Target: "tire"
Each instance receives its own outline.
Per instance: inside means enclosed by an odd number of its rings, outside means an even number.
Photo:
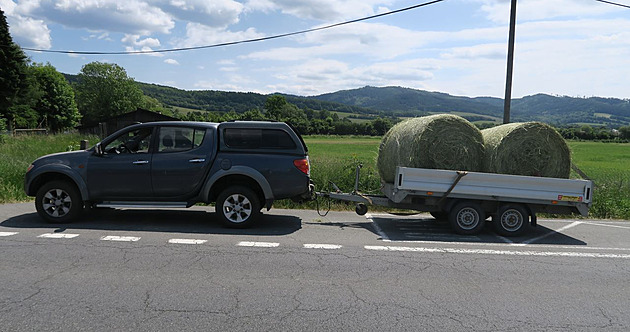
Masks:
[[[261,206],[258,197],[254,191],[244,186],[231,186],[220,193],[217,198],[216,207],[216,211],[222,224],[227,227],[234,228],[245,228],[249,227],[259,219]]]
[[[450,210],[448,219],[452,229],[457,233],[463,235],[471,235],[478,234],[484,226],[485,220],[485,213],[479,204],[472,202],[461,202]]]
[[[35,200],[36,209],[41,218],[51,223],[67,223],[77,220],[83,209],[83,202],[79,192],[74,184],[64,181],[52,181],[46,183],[38,189]]]
[[[355,211],[357,215],[361,216],[365,215],[368,211],[368,206],[362,203],[358,203],[355,208]]]
[[[448,219],[448,213],[444,211],[431,211],[433,212],[429,212],[436,220],[440,221],[444,221]]]
[[[498,213],[493,217],[493,221],[492,223],[496,233],[508,237],[522,235],[529,227],[529,214],[523,206],[519,205],[504,205],[499,208]]]

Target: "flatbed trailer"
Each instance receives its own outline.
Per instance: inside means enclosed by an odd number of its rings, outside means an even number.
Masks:
[[[383,183],[381,190],[384,195],[366,195],[359,193],[358,188],[360,167],[357,167],[354,192],[350,193],[342,193],[339,189],[335,192],[318,192],[318,196],[332,199],[357,203],[356,212],[361,215],[367,213],[368,206],[373,205],[430,212],[437,219],[447,219],[455,232],[468,235],[478,233],[482,228],[487,217],[492,217],[492,223],[497,233],[504,236],[518,236],[527,230],[530,225],[536,226],[536,213],[567,214],[577,213],[586,217],[592,204],[593,181],[474,172],[402,167],[396,167],[395,183]]]

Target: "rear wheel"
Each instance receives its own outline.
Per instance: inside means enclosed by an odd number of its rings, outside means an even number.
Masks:
[[[233,228],[245,228],[251,226],[260,216],[260,210],[261,208],[258,197],[255,192],[248,188],[243,186],[230,186],[218,195],[216,205],[216,211],[220,220],[225,226]]]
[[[80,214],[83,208],[83,203],[79,192],[73,184],[63,181],[51,181],[43,185],[37,192],[35,202],[36,209],[40,217],[51,223],[66,223],[74,221]]]
[[[528,223],[529,215],[526,209],[520,205],[504,205],[499,208],[498,213],[493,217],[493,221],[492,223],[495,230],[498,234],[505,236],[518,236],[522,234],[527,230],[529,225]]]
[[[471,235],[479,233],[483,227],[485,218],[485,213],[479,204],[472,202],[461,202],[449,211],[449,222],[452,228],[456,233],[464,235]]]

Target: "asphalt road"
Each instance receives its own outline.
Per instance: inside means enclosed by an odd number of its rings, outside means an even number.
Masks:
[[[508,239],[496,236],[488,226],[480,236],[459,236],[451,233],[446,224],[427,215],[397,216],[376,213],[362,217],[351,213],[332,212],[324,218],[313,211],[277,210],[266,212],[260,225],[248,230],[222,229],[210,209],[166,210],[96,210],[75,224],[49,225],[39,220],[32,204],[0,205],[0,331],[191,331],[333,331],[630,331],[630,222],[585,220],[539,220],[539,226],[524,237]]]

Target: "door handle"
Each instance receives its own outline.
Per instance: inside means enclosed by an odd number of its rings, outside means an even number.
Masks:
[[[139,161],[134,161],[133,164],[136,165],[140,165],[147,164],[150,162],[146,160],[137,160]]]
[[[205,159],[204,158],[201,158],[197,159],[193,159],[189,160],[189,163],[201,163],[205,162]]]

